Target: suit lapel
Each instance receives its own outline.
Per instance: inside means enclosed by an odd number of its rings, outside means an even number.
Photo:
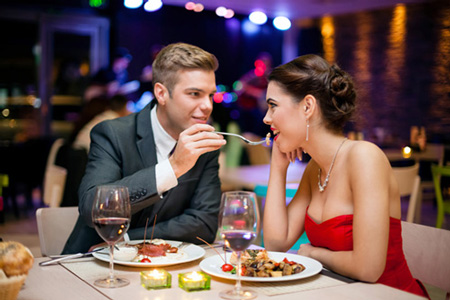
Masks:
[[[142,161],[143,161],[145,168],[156,165],[157,163],[156,145],[155,144],[154,136],[151,124],[151,110],[154,106],[156,102],[156,99],[149,104],[140,112],[138,113],[137,120],[137,134],[138,138],[137,143],[137,147]],[[140,216],[138,223],[140,226],[144,226],[148,216],[149,224],[152,224],[155,216],[166,202],[166,198],[171,194],[171,190],[164,194],[164,198],[157,202],[153,205],[143,210]]]

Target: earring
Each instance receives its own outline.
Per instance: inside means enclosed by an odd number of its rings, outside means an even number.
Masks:
[[[309,124],[309,120],[305,121],[307,122],[306,129],[306,141],[310,140],[309,139],[309,129],[310,125]]]

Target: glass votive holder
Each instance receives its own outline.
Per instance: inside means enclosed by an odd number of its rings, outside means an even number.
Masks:
[[[171,274],[166,271],[162,269],[154,269],[151,271],[144,271],[140,272],[141,281],[141,285],[145,288],[149,290],[154,289],[158,289],[171,288],[171,284],[172,278]]]
[[[203,272],[190,272],[186,273],[182,273],[178,274],[178,277],[179,287],[189,292],[193,291],[208,290],[210,289],[211,277],[205,273]]]

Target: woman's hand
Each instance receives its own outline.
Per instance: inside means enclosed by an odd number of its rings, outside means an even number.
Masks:
[[[309,243],[305,243],[307,244],[301,244],[299,249],[298,251],[298,255],[307,256],[307,257],[311,257],[311,253],[316,247],[313,246]]]
[[[300,161],[302,158],[303,148],[298,148],[293,151],[287,153],[281,152],[276,142],[272,148],[272,153],[271,164],[279,167],[285,169],[288,167],[290,162],[294,162],[297,157]]]

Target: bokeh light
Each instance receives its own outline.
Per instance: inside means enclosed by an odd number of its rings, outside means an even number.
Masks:
[[[222,17],[224,17],[226,15],[227,11],[227,10],[224,6],[221,6],[217,7],[215,11],[217,16]]]
[[[253,11],[249,16],[249,20],[253,23],[259,25],[265,24],[267,22],[267,18],[266,14],[260,11]]]
[[[291,26],[291,21],[286,17],[282,16],[278,16],[273,20],[273,24],[276,29],[281,30],[288,30]]]
[[[193,2],[188,2],[185,4],[185,8],[188,10],[193,10],[195,7],[195,3]]]
[[[257,60],[256,60],[254,64],[255,66],[254,74],[259,77],[264,75],[266,71],[267,67],[263,61],[259,59]]]
[[[260,31],[260,27],[257,25],[253,23],[249,20],[245,19],[247,20],[244,20],[242,25],[242,29],[244,32],[245,33],[249,35],[258,33]]]
[[[229,93],[224,93],[223,98],[223,102],[226,103],[231,103],[233,100],[233,96]]]
[[[223,93],[215,93],[213,97],[213,101],[217,103],[221,103],[223,100]]]
[[[233,85],[233,90],[238,91],[240,91],[243,87],[243,85],[241,81],[239,80],[238,80],[234,82]]]
[[[151,12],[159,10],[162,6],[163,4],[161,0],[148,0],[144,5],[144,10]]]
[[[124,5],[126,8],[133,9],[139,8],[143,4],[143,0],[124,0]]]
[[[235,12],[231,9],[227,9],[226,14],[223,16],[227,19],[228,19],[232,18],[235,14]]]
[[[196,12],[200,12],[204,10],[204,5],[200,3],[196,3],[198,4],[195,4],[195,6],[193,10]]]

